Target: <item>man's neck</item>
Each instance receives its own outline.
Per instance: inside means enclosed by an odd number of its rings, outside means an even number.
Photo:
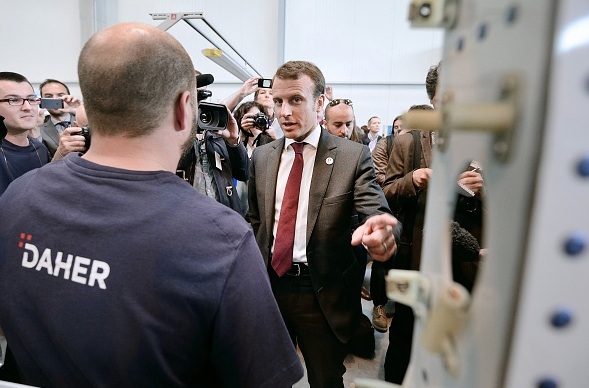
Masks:
[[[376,132],[369,132],[369,135],[368,135],[370,139],[376,139],[378,137],[378,133]]]
[[[28,131],[24,131],[26,132],[18,133],[8,133],[5,137],[6,140],[13,144],[18,146],[25,147],[29,145],[29,140],[27,136],[28,135]]]
[[[113,138],[107,139],[93,135],[92,145],[86,154],[82,157],[92,162],[102,165],[129,170],[142,171],[156,171],[160,170],[176,172],[176,167],[180,158],[180,151],[175,152],[163,150],[156,142],[151,142],[146,139],[126,138],[122,136],[115,140]]]
[[[65,112],[59,115],[53,115],[52,113],[51,117],[52,121],[56,122],[60,122],[64,121],[69,118],[70,113]]]

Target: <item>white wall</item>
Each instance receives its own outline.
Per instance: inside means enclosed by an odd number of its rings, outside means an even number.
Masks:
[[[353,99],[358,125],[364,125],[370,116],[379,115],[385,125],[390,125],[393,118],[414,104],[428,103],[423,84],[428,67],[441,59],[442,31],[410,29],[406,18],[409,0],[125,0],[29,0],[25,2],[13,0],[0,0],[0,70],[21,72],[36,86],[45,78],[57,78],[69,84],[74,94],[80,95],[76,74],[77,56],[88,36],[97,29],[120,21],[136,21],[157,25],[162,22],[151,19],[150,13],[201,11],[208,22],[226,39],[265,77],[271,77],[283,60],[304,59],[316,63],[324,73],[328,84],[334,88],[334,96]],[[212,88],[214,101],[221,100],[238,88],[241,82],[202,55],[200,50],[212,46],[189,26],[182,21],[167,31],[180,41],[191,55],[197,69],[214,74],[216,81]],[[202,21],[192,20],[193,25],[212,37],[216,37]],[[219,39],[214,40],[225,49]]]

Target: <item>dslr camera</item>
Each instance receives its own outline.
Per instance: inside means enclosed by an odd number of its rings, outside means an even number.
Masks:
[[[254,127],[261,129],[263,131],[267,130],[271,125],[272,124],[269,118],[262,112],[258,112],[253,116],[252,117],[254,120]]]
[[[205,131],[214,131],[218,132],[224,130],[227,126],[228,120],[229,120],[226,106],[225,105],[206,102],[200,102],[198,106],[198,126],[197,133],[201,133]]]

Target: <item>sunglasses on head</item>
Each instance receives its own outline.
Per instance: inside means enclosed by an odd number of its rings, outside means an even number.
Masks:
[[[349,99],[334,99],[329,102],[328,106],[332,107],[337,105],[341,103],[343,103],[349,106],[353,107],[353,102]]]

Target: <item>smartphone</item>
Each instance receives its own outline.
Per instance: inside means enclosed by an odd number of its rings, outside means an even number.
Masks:
[[[271,88],[272,86],[272,79],[264,79],[262,78],[258,80],[258,87],[263,88]]]
[[[60,109],[64,108],[64,103],[63,99],[59,98],[41,98],[41,102],[40,107],[46,109]]]

